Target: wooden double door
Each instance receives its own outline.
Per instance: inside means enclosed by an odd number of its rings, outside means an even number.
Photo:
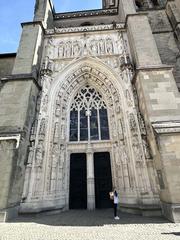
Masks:
[[[87,209],[87,161],[85,153],[75,153],[71,154],[70,161],[70,182],[69,205],[69,209]],[[94,154],[94,172],[95,202],[96,208],[108,208],[112,207],[112,203],[109,198],[109,193],[112,189],[112,176],[111,171],[110,156],[109,152],[98,152]]]

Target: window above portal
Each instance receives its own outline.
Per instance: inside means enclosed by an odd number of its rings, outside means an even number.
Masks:
[[[83,141],[104,140],[108,140],[109,138],[109,128],[108,123],[107,108],[105,103],[100,93],[93,88],[88,85],[84,87],[83,87],[76,95],[71,105],[70,114],[70,126],[69,137],[70,141]]]

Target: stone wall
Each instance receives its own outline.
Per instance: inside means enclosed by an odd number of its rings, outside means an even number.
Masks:
[[[33,106],[29,109],[28,101],[33,91],[32,86],[32,82],[30,81],[21,81],[15,82],[8,82],[2,87],[0,97],[1,106],[0,117],[0,131],[3,132],[8,132],[12,131],[15,132],[19,131],[23,131],[26,124],[26,121],[27,113],[32,110]]]
[[[4,83],[0,93],[1,108],[0,115],[0,161],[1,165],[0,172],[1,176],[0,186],[2,191],[2,195],[0,195],[0,211],[2,216],[4,216],[4,220],[6,220],[13,214],[18,212],[13,209],[18,208],[21,201],[23,188],[25,168],[27,157],[27,151],[29,143],[29,136],[32,123],[33,122],[35,109],[34,108],[37,94],[38,90],[36,86],[31,79],[24,81],[19,79],[19,81],[12,81]]]
[[[180,53],[177,42],[175,36],[173,32],[173,29],[169,20],[167,14],[165,10],[155,10],[157,11],[152,11],[148,12],[148,17],[149,21],[158,49],[161,59],[163,64],[170,65],[174,67],[174,71],[173,71],[176,82],[178,87],[180,87]]]
[[[16,55],[15,53],[11,54],[0,54],[0,77],[5,77],[3,76],[9,75],[13,72],[12,71],[13,68]]]
[[[174,35],[172,32],[167,32],[169,33],[164,33],[154,34],[155,40],[163,63],[174,67],[174,71],[173,72],[178,88],[180,88],[180,53],[175,40]]]
[[[9,141],[0,141],[0,166],[1,164],[0,173],[1,177],[0,186],[1,192],[0,205],[0,209],[2,209],[6,208],[7,204],[7,198],[9,194],[10,189],[11,181],[12,168],[13,164],[12,162],[15,156],[15,152],[16,152],[15,148],[16,142],[13,140]]]

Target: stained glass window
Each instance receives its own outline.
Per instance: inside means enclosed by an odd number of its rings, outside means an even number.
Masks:
[[[109,130],[108,123],[107,108],[105,103],[102,98],[101,94],[95,90],[96,89],[87,85],[80,90],[75,97],[73,102],[71,106],[70,115],[70,141],[74,141],[103,140],[108,140],[109,138]]]

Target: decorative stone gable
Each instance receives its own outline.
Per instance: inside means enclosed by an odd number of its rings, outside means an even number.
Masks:
[[[76,152],[89,151],[89,149],[109,151],[111,155],[111,163],[113,174],[113,183],[119,191],[128,196],[132,196],[131,200],[136,204],[139,192],[153,201],[153,197],[145,158],[145,154],[138,119],[138,113],[135,107],[134,95],[131,81],[133,73],[133,67],[131,63],[126,33],[115,30],[109,31],[65,34],[47,35],[45,39],[41,72],[41,82],[42,88],[37,106],[37,114],[36,119],[32,128],[28,162],[26,170],[26,179],[24,187],[23,202],[21,205],[23,211],[31,211],[34,205],[37,209],[51,206],[55,204],[62,208],[68,208],[69,194],[69,170],[70,154]],[[77,142],[71,142],[69,137],[70,125],[70,113],[72,109],[79,109],[79,103],[73,100],[76,96],[82,104],[98,104],[107,110],[109,126],[109,137],[106,141],[99,138],[97,143],[90,140],[86,142],[81,142],[79,138]],[[89,88],[94,89],[96,102],[92,99],[89,103],[84,99],[85,95],[79,94]],[[97,103],[97,98],[101,102]]]

